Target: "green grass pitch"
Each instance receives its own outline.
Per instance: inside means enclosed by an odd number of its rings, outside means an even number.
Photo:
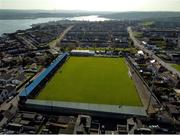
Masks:
[[[44,89],[40,93],[36,98],[42,100],[65,101],[87,103],[107,104],[116,105],[142,106],[141,102],[136,90],[134,83],[128,75],[128,68],[125,62],[125,58],[111,58],[89,57],[70,57],[64,64],[56,73],[52,78],[46,85]]]

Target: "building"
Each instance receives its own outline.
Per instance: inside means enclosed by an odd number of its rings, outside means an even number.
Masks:
[[[7,98],[8,94],[8,91],[3,89],[0,89],[0,103],[4,103],[2,102]]]
[[[76,56],[94,56],[95,55],[95,51],[87,50],[72,50],[71,53],[71,55]]]
[[[7,84],[6,86],[0,86],[0,103],[4,102],[7,98],[15,95],[16,93],[16,86],[11,84]]]
[[[178,48],[180,48],[180,35],[178,38]]]
[[[91,122],[92,118],[90,116],[86,115],[79,115],[76,122],[74,130],[74,134],[89,134],[90,132]]]

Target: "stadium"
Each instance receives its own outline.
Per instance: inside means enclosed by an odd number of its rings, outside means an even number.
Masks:
[[[57,113],[90,114],[96,116],[113,116],[118,116],[121,114],[131,115],[146,116],[146,113],[142,104],[134,83],[129,73],[129,70],[125,58],[100,57],[96,57],[91,55],[89,57],[79,56],[71,56],[67,53],[59,55],[50,65],[49,67],[39,74],[37,78],[30,83],[20,94],[20,100],[21,104],[26,108],[34,108],[37,110],[45,111],[49,110]]]

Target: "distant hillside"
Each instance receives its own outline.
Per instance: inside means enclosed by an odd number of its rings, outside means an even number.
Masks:
[[[74,10],[76,11],[56,10],[0,10],[0,20],[4,20],[19,19],[30,19],[43,18],[60,17],[65,17],[63,18],[70,17],[84,16],[88,15],[100,15],[100,14],[102,15],[103,13],[90,12],[84,11],[78,11]]]
[[[72,10],[6,10],[0,9],[0,20],[4,20],[19,19],[27,19],[46,18],[55,18],[62,17],[60,18],[74,17],[83,16],[94,15],[98,15],[101,17],[118,20],[136,20],[153,19],[157,19],[164,18],[165,21],[167,17],[168,18],[176,18],[176,21],[180,16],[180,12],[121,12],[117,13],[113,12],[104,12],[90,11]]]
[[[180,25],[180,17],[160,17],[162,18],[157,18],[147,19],[150,20],[163,22],[178,22]]]
[[[117,20],[139,20],[152,18],[156,19],[157,18],[167,18],[176,17],[180,17],[180,12],[123,12],[119,13],[114,13],[103,15],[100,17],[104,17]]]

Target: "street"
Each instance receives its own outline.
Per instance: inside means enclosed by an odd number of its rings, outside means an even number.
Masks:
[[[70,26],[66,29],[65,29],[63,33],[62,32],[58,38],[57,38],[55,43],[51,44],[50,47],[53,51],[53,49],[58,50],[59,50],[59,47],[56,46],[56,43],[61,41],[64,37],[73,27],[73,26],[74,25]]]
[[[148,56],[150,56],[157,61],[168,70],[172,72],[173,74],[177,74],[178,76],[179,78],[180,76],[180,72],[178,71],[169,64],[164,62],[165,61],[163,61],[158,57],[151,51],[147,49],[143,46],[142,46],[140,41],[134,37],[133,32],[131,28],[132,27],[128,27],[127,29],[129,33],[130,37],[134,43],[135,47],[139,48],[140,49],[146,53],[150,55]]]

